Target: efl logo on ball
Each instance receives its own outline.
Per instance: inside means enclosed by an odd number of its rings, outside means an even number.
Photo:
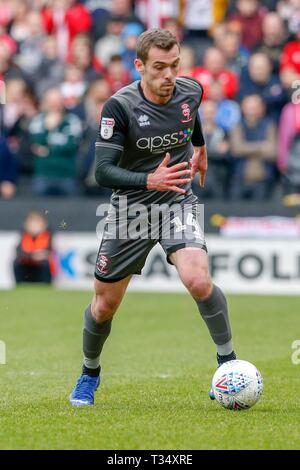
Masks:
[[[215,373],[212,380],[212,386],[215,397],[219,404],[228,409],[241,410],[248,409],[254,405],[259,399],[263,391],[263,380],[261,375],[257,368],[254,365],[247,361],[239,360],[232,360],[234,361],[229,361],[220,366]]]

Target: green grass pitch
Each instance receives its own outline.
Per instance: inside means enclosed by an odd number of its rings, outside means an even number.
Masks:
[[[97,393],[95,406],[87,409],[72,408],[67,399],[81,368],[81,335],[83,310],[90,300],[90,294],[86,292],[57,291],[50,288],[23,287],[13,291],[5,291],[0,293],[0,339],[7,344],[7,365],[0,365],[0,449],[300,449],[300,366],[292,363],[292,342],[300,337],[300,297],[228,296],[236,348],[239,358],[251,361],[259,368],[264,378],[265,387],[263,396],[257,405],[248,411],[236,412],[223,409],[215,402],[210,401],[207,394],[215,365],[215,349],[193,301],[188,295],[127,293],[113,324],[112,333],[104,349],[102,364],[102,383]]]

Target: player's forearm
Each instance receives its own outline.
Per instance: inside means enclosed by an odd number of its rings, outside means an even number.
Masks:
[[[197,172],[201,173],[200,174],[200,177],[199,182],[201,187],[204,187],[206,174],[208,167],[207,153],[206,149],[206,145],[203,145],[198,147],[194,146],[194,153],[190,162],[191,168],[191,176],[193,179]]]
[[[116,166],[109,164],[105,164],[100,168],[96,169],[96,173],[95,175],[97,183],[101,186],[106,187],[112,189],[147,189],[146,187],[147,175],[143,173],[138,173],[126,170]]]
[[[207,153],[206,146],[205,144],[200,146],[193,145],[194,154],[200,158],[207,158]]]
[[[97,183],[101,186],[113,189],[147,189],[147,174],[130,171],[117,166],[121,156],[121,151],[110,149],[103,150],[103,148],[100,150],[96,148],[96,161],[95,178]]]
[[[198,167],[199,169],[205,166],[207,167],[208,165],[207,158],[207,149],[205,144],[201,146],[193,146],[194,150],[193,160],[197,159],[196,160],[198,163]]]

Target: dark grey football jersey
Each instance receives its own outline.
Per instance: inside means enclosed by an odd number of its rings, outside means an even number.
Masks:
[[[105,147],[123,151],[118,166],[130,171],[149,173],[155,171],[168,151],[171,156],[170,165],[190,160],[193,154],[192,138],[194,145],[205,145],[200,126],[200,137],[198,131],[195,142],[194,132],[195,124],[199,126],[198,110],[203,94],[201,85],[193,79],[180,77],[176,79],[176,84],[172,98],[168,103],[160,105],[151,102],[144,97],[139,80],[123,88],[110,98],[103,108],[101,122],[96,146],[105,152]],[[112,204],[116,201],[120,195],[126,195],[131,203],[136,202],[147,204],[154,203],[170,203],[184,198],[185,196],[172,191],[167,192],[127,189],[115,189],[112,198]],[[191,193],[190,185],[186,185],[187,194]]]

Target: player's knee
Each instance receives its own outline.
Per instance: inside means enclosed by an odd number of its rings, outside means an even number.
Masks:
[[[203,300],[209,297],[212,291],[213,286],[212,281],[207,271],[203,270],[200,274],[195,275],[191,275],[187,281],[186,285],[189,291],[193,297],[199,300]]]
[[[98,322],[102,322],[111,319],[115,313],[117,309],[118,305],[119,304],[113,300],[115,299],[107,299],[106,297],[102,296],[97,296],[93,303],[93,315],[96,321]]]

